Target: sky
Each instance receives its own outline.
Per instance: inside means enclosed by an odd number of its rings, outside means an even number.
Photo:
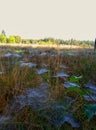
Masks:
[[[19,35],[23,38],[38,39],[42,38],[51,37],[58,39],[70,39],[72,38],[78,40],[94,40],[96,36],[96,0],[0,0],[0,31],[4,30],[6,33],[7,37],[10,35]]]

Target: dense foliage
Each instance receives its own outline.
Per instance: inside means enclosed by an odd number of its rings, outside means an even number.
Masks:
[[[3,34],[1,34],[0,37],[0,42],[2,43],[6,43],[6,36]]]

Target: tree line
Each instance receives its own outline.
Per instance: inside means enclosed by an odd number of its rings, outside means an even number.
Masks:
[[[51,44],[58,44],[67,45],[71,45],[86,46],[93,46],[94,45],[94,41],[88,41],[90,40],[86,41],[74,40],[75,39],[66,40],[58,39],[50,38],[52,37],[37,40],[29,39],[22,39],[21,36],[9,35],[11,36],[7,37],[4,30],[3,30],[1,34],[0,35],[0,43],[17,43],[32,44],[37,44],[44,45],[48,44],[46,45]]]
[[[0,35],[0,43],[21,43],[22,41],[21,37],[19,36],[9,35],[11,36],[7,37],[4,30],[3,30],[1,34]]]

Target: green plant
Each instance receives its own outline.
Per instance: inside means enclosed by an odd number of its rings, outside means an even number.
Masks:
[[[77,76],[72,75],[70,78],[70,82],[76,83],[80,82],[78,81],[84,77],[82,75],[77,77]]]
[[[87,117],[89,122],[93,117],[95,114],[96,116],[96,104],[88,104],[84,106],[85,114]]]
[[[73,91],[80,95],[81,96],[85,95],[86,93],[86,91],[82,90],[78,84],[76,85],[78,86],[72,87],[70,86],[67,91],[68,92]],[[83,76],[82,75],[78,77],[73,75],[70,77],[70,82],[75,83],[79,83],[79,80],[82,79]]]
[[[15,36],[9,36],[8,42],[11,43],[15,43]]]
[[[5,35],[3,34],[1,34],[0,37],[0,42],[2,43],[6,43],[6,39],[7,39]]]
[[[19,36],[15,36],[15,42],[17,43],[21,43],[22,41],[21,37]]]

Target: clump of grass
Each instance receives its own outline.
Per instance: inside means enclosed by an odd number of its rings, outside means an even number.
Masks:
[[[42,78],[36,75],[35,71],[36,73],[36,70],[35,69],[31,69],[27,67],[22,68],[17,64],[16,66],[16,64],[13,66],[9,65],[8,68],[12,67],[10,68],[12,69],[7,69],[2,66],[4,65],[1,65],[1,69],[0,70],[4,72],[5,73],[1,75],[0,78],[0,96],[2,100],[0,100],[0,111],[3,111],[3,108],[11,101],[13,97],[18,95],[22,93],[24,93],[25,89],[25,88],[30,87],[35,87],[42,82]]]

